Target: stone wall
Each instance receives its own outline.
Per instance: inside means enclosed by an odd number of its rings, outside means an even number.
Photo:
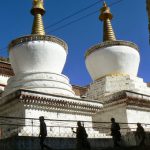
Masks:
[[[128,133],[124,136],[122,138],[125,145],[126,146],[138,146],[141,140],[138,136],[136,136],[135,132],[130,132]],[[150,145],[150,132],[147,132],[146,135],[145,141],[145,145]]]
[[[144,82],[142,78],[130,76],[128,75],[107,75],[109,76],[105,76],[93,82],[90,86],[86,94],[88,99],[93,99],[103,101],[103,97],[123,90],[127,90],[132,91],[139,92],[143,94],[150,94],[150,88],[146,85],[148,84]]]
[[[12,137],[7,139],[1,140],[0,141],[0,150],[40,150],[39,138],[35,137]],[[68,150],[75,149],[76,145],[76,139],[74,138],[47,138],[45,142],[46,144],[52,148],[62,150]],[[107,139],[103,138],[101,139],[89,139],[90,143],[92,148],[105,147],[112,147],[113,144],[112,139]]]

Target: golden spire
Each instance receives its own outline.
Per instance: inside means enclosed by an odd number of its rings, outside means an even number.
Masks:
[[[32,34],[43,35],[45,35],[44,27],[42,17],[45,13],[45,10],[43,4],[43,0],[33,0],[33,6],[31,10],[31,14],[34,16],[34,20],[32,28]]]
[[[113,17],[113,16],[110,11],[109,7],[107,5],[105,1],[103,5],[103,6],[100,11],[101,11],[101,13],[99,17],[100,20],[104,22],[103,27],[103,31],[104,29],[103,34],[103,41],[115,41],[116,39],[115,34],[112,27],[111,22],[111,21]]]

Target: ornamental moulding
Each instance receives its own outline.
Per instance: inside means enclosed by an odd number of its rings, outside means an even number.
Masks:
[[[92,109],[97,111],[97,109],[98,111],[101,107],[94,105],[86,104],[85,102],[85,104],[78,102],[73,101],[71,102],[54,98],[49,98],[39,97],[27,95],[22,95],[20,98],[21,102],[25,103],[26,104],[32,104],[47,105],[45,106],[49,105],[53,107],[57,107],[61,106],[59,107],[70,109],[68,108],[83,109],[88,110],[88,109],[92,110]]]
[[[110,101],[116,101],[120,99],[126,98],[139,99],[141,100],[142,99],[146,100],[150,102],[150,96],[148,95],[132,91],[124,90],[123,91],[112,94],[107,96],[103,97],[103,101],[106,103]]]
[[[131,42],[127,41],[106,41],[104,42],[103,42],[94,46],[91,47],[85,54],[85,58],[89,55],[95,51],[101,49],[99,48],[104,48],[114,46],[128,46],[138,51],[139,51],[139,49],[137,45]]]
[[[115,101],[110,101],[106,104],[104,104],[104,108],[101,109],[103,109],[115,106],[122,104],[124,104],[128,107],[129,106],[135,106],[143,108],[150,108],[150,101],[143,99],[131,98],[127,97],[126,99],[120,99],[119,101],[119,99]]]
[[[29,35],[27,36],[21,37],[14,40],[9,44],[9,50],[15,46],[26,42],[35,41],[48,41],[56,43],[63,47],[66,51],[67,53],[68,48],[67,44],[62,40],[56,37],[47,35]]]
[[[50,111],[52,107],[53,108],[56,110],[57,110],[57,108],[64,110],[68,109],[70,112],[70,110],[77,111],[81,110],[90,113],[88,112],[94,113],[100,110],[102,106],[103,105],[99,102],[95,101],[84,100],[77,98],[61,96],[54,95],[31,91],[25,90],[19,90],[15,92],[2,98],[0,102],[0,105],[1,109],[2,107],[7,105],[7,106],[14,102],[17,103],[19,103],[28,106],[34,106],[35,108],[37,107],[48,108]]]

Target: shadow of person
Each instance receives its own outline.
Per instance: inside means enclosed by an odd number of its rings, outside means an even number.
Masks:
[[[53,149],[47,145],[45,144],[43,144],[43,148],[44,147],[48,150],[55,150]]]
[[[44,117],[42,116],[39,117],[40,125],[40,131],[39,135],[40,141],[41,150],[45,150],[43,149],[45,148],[49,150],[52,150],[52,148],[45,144],[45,140],[47,135],[47,128],[46,124],[44,120]]]

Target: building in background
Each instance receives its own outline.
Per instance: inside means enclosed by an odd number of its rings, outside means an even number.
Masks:
[[[2,58],[1,56],[0,61],[0,95],[4,90],[5,86],[7,85],[7,81],[10,77],[14,75],[13,71],[11,67],[11,65],[8,60],[9,59]]]
[[[148,23],[149,32],[149,43],[150,41],[150,0],[147,0],[146,3],[147,10],[148,16],[149,25]]]

